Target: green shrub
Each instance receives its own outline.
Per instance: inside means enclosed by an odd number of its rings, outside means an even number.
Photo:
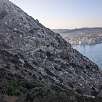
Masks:
[[[17,96],[21,94],[20,89],[21,88],[19,82],[14,80],[10,80],[9,82],[8,80],[7,89],[7,94],[11,96]]]

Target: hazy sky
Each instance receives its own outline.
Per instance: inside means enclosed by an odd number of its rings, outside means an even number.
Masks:
[[[102,27],[102,0],[10,0],[12,1],[20,7],[30,15],[36,19],[37,19],[44,25],[50,28],[68,28],[85,27]]]

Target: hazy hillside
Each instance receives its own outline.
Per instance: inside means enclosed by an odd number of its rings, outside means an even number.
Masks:
[[[68,30],[66,29],[62,30],[64,29],[55,29],[52,31],[60,33],[64,38],[66,40],[72,44],[94,44],[101,43],[102,41],[102,28],[97,28],[99,27],[95,28],[87,28],[73,29],[69,30],[68,28]]]

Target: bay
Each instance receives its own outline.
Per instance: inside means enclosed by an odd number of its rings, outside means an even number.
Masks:
[[[87,57],[94,62],[102,69],[102,43],[98,44],[92,45],[74,45],[73,48],[77,50],[85,56]]]

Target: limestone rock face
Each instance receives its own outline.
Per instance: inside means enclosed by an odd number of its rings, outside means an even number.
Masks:
[[[96,64],[95,64],[87,58],[71,47],[71,45],[64,40],[59,34],[55,33],[49,29],[40,24],[38,20],[34,20],[33,18],[29,16],[19,8],[12,3],[8,0],[0,0],[0,81],[0,92],[1,94],[14,95],[23,94],[27,93],[30,89],[37,91],[33,88],[35,88],[34,84],[32,85],[33,82],[38,83],[36,87],[38,87],[40,83],[45,89],[46,87],[50,90],[54,92],[58,92],[58,90],[62,90],[65,92],[70,90],[72,92],[78,95],[95,96],[95,97],[100,93],[102,82],[102,76],[101,72]],[[25,88],[26,82],[31,84],[27,85],[25,90]],[[9,93],[8,89],[10,89],[12,93]],[[10,84],[14,89],[14,91],[10,86]],[[22,86],[23,87],[18,87],[18,86]],[[19,92],[16,89],[18,88]]]

